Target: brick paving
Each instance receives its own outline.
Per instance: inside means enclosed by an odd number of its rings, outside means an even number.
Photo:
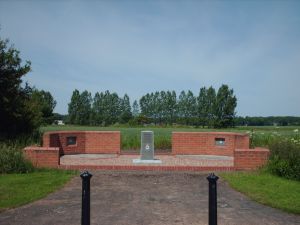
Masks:
[[[155,158],[161,160],[161,163],[150,164],[146,163],[133,163],[133,159],[138,159],[140,156],[136,154],[127,155],[107,154],[80,154],[76,155],[65,155],[60,158],[60,164],[62,168],[83,168],[108,169],[122,169],[128,170],[133,169],[160,170],[202,170],[215,168],[215,170],[230,170],[233,166],[233,157],[225,156],[192,155],[156,155]]]

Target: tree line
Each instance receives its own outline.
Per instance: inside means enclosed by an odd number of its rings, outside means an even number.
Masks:
[[[300,117],[290,116],[279,116],[259,117],[251,117],[248,116],[244,117],[236,117],[235,120],[235,125],[240,126],[299,126],[300,124]]]
[[[117,93],[108,91],[97,93],[92,97],[91,93],[86,90],[81,93],[77,90],[74,90],[68,108],[68,122],[72,124],[87,125],[99,125],[106,126],[118,123],[127,123],[134,125],[149,123],[158,124],[166,124],[171,125],[175,123],[185,125],[216,127],[229,127],[234,126],[235,110],[237,103],[237,99],[232,89],[229,88],[228,85],[222,85],[217,91],[212,87],[202,87],[197,95],[194,95],[192,91],[181,91],[178,97],[175,91],[164,91],[148,93],[140,98],[139,102],[135,100],[131,106],[130,100],[127,94],[120,98]]]
[[[128,95],[126,94],[121,99],[116,92],[110,93],[108,90],[104,92],[97,92],[92,99],[91,93],[85,90],[81,94],[76,88],[73,92],[70,103],[68,105],[68,123],[82,125],[95,125],[106,126],[117,123],[128,123],[132,116],[130,101]]]

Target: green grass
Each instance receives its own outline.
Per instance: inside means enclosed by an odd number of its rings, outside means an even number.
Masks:
[[[53,126],[42,127],[40,132],[51,131],[66,130],[70,130],[103,131],[107,130],[112,131],[121,131],[122,146],[120,147],[124,150],[138,150],[140,147],[140,132],[143,130],[150,130],[154,132],[155,136],[155,148],[158,150],[171,150],[171,135],[173,131],[188,131],[192,132],[203,131],[214,131],[237,132],[244,133],[254,131],[253,135],[252,146],[268,146],[270,142],[277,138],[286,137],[291,137],[295,134],[294,129],[300,129],[300,127],[292,126],[277,127],[273,126],[254,127],[254,126],[230,128],[226,129],[213,129],[188,127],[140,127],[136,128],[124,127],[108,127],[86,126],[77,126],[67,125],[63,126],[51,125]]]
[[[228,182],[231,187],[248,196],[252,199],[260,203],[292,213],[300,214],[300,181],[294,181],[283,178],[270,174],[266,172],[234,172],[232,173],[223,173],[219,175]]]
[[[46,196],[50,193],[60,188],[78,172],[72,171],[46,169],[41,170],[37,170],[36,172],[25,174],[0,174],[0,211],[4,210],[4,209],[17,207],[28,203],[42,198]]]

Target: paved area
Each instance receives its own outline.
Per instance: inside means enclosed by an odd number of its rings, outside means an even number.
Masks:
[[[195,173],[132,172],[113,172],[95,171],[91,181],[91,224],[114,225],[196,225],[208,224],[208,183],[206,179],[207,174]],[[54,193],[43,199],[16,209],[9,210],[0,214],[0,224],[11,225],[21,224],[28,225],[34,224],[45,225],[73,225],[80,224],[81,212],[81,179],[77,176],[61,190]],[[300,224],[300,216],[290,214],[253,202],[243,195],[229,188],[221,178],[218,182],[218,225],[233,225],[288,225]]]
[[[147,166],[175,166],[180,167],[187,166],[210,167],[233,167],[233,157],[223,156],[194,155],[176,155],[178,156],[170,155],[156,155],[155,158],[161,160],[162,163],[148,164],[143,164]],[[141,157],[138,155],[126,155],[104,154],[80,154],[76,155],[65,155],[60,158],[60,165],[78,165],[109,166],[113,165],[116,166],[140,166],[141,164],[133,163],[133,160]]]

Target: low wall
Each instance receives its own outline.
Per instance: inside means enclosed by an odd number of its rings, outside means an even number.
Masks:
[[[254,149],[236,149],[234,152],[234,166],[236,170],[251,170],[256,169],[266,164],[268,160],[269,156],[270,153],[268,149],[262,148],[256,148]]]
[[[249,135],[247,134],[236,133],[222,132],[172,132],[172,154],[179,155],[179,154],[188,155],[188,154],[195,155],[210,155],[233,156],[234,154],[234,150],[237,148],[249,149]]]
[[[44,133],[43,138],[43,147],[56,147],[60,148],[60,154],[75,154],[90,153],[115,154],[120,154],[120,149],[121,135],[119,131],[57,131],[53,132],[48,132]]]
[[[24,149],[24,153],[26,158],[31,161],[34,166],[37,167],[43,167],[58,168],[60,161],[59,148],[51,147],[43,147],[29,146]]]

